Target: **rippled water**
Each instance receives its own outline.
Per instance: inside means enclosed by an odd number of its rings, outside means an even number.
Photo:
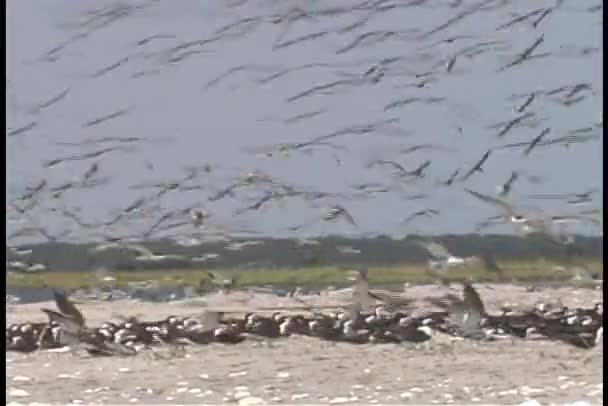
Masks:
[[[382,233],[387,234],[472,232],[474,222],[496,213],[494,208],[482,205],[463,192],[463,186],[492,195],[514,170],[541,178],[540,184],[521,178],[512,189],[511,200],[561,213],[573,211],[561,201],[525,201],[528,194],[557,194],[603,188],[601,140],[575,145],[538,148],[526,159],[518,149],[494,151],[485,165],[485,171],[449,188],[436,186],[457,168],[466,171],[491,147],[530,140],[548,126],[553,138],[600,121],[602,108],[602,13],[587,11],[599,1],[564,1],[535,28],[528,22],[497,31],[497,27],[518,15],[544,7],[554,7],[555,1],[497,1],[423,40],[417,39],[477,2],[433,1],[370,15],[366,24],[347,32],[339,32],[370,14],[364,10],[301,19],[290,25],[271,18],[297,6],[309,11],[354,4],[349,1],[298,2],[249,1],[231,8],[223,1],[96,2],[12,0],[7,5],[7,132],[36,122],[31,130],[7,137],[7,180],[9,201],[46,178],[50,188],[79,180],[95,160],[100,163],[99,178],[108,178],[109,183],[87,189],[66,192],[60,200],[46,195],[30,213],[31,221],[56,233],[72,230],[64,239],[79,240],[97,238],[100,231],[109,235],[133,234],[146,228],[166,210],[198,205],[212,213],[212,221],[231,230],[247,229],[273,235],[286,235],[288,226],[304,223],[321,215],[320,207],[340,203],[350,210],[359,228],[340,223],[320,223],[304,229],[302,233]],[[316,207],[294,199],[236,216],[234,211],[251,204],[263,193],[251,191],[213,202],[207,199],[236,178],[256,169],[310,190],[347,193],[352,185],[373,181],[391,185],[395,191],[363,199],[333,197],[317,201]],[[153,204],[161,211],[95,232],[85,230],[56,210],[79,208],[82,221],[92,223],[110,219],[140,197],[156,191],[133,189],[134,184],[174,181],[185,177],[185,167],[211,164],[212,170],[189,184],[201,184],[204,189],[169,193]],[[491,125],[517,117],[513,109],[523,100],[508,100],[511,95],[585,82],[592,87],[583,101],[567,106],[540,96],[529,107],[538,119],[533,128],[519,127],[499,138]],[[320,148],[260,159],[243,148],[304,141],[355,125],[362,125],[386,119],[396,120],[382,132],[334,139],[347,151]],[[289,98],[307,89],[362,74],[380,60],[399,56],[403,59],[389,66],[379,83],[349,87],[288,102]],[[146,141],[128,144],[133,150],[115,151],[95,159],[66,162],[47,169],[42,164],[56,158],[96,151],[117,143],[81,146],[65,145],[105,137],[140,137]],[[422,80],[414,76],[435,69],[442,70],[455,51],[481,41],[504,41],[490,52],[457,60],[452,72],[440,74],[424,88],[402,87]],[[394,159],[410,170],[431,159],[426,177],[412,185],[398,184],[387,167],[365,168],[372,159]],[[550,53],[501,72],[497,72],[543,33],[544,41],[535,53]],[[377,30],[406,31],[383,41],[343,51],[358,35]],[[121,3],[125,17],[87,22],[91,10]],[[400,98],[418,96],[446,99],[434,104],[417,103],[384,111],[386,105]],[[422,218],[404,227],[399,220],[422,208],[438,209],[442,214],[431,220]],[[420,150],[400,156],[399,150],[420,143],[441,143],[453,152]],[[223,27],[234,35],[175,52],[180,44],[212,38]],[[297,70],[264,84],[259,81],[285,68],[319,64]],[[87,122],[127,109],[124,115],[93,126]],[[286,41],[317,33],[317,38],[287,46]],[[469,35],[473,38],[433,45],[455,35]],[[10,222],[8,233],[25,226],[25,220]],[[249,17],[250,25],[225,26]],[[415,194],[429,194],[425,199],[407,200]],[[11,243],[30,241],[38,237],[19,238]],[[600,192],[592,206],[602,205]],[[232,68],[232,74],[212,82]],[[293,118],[309,112],[310,118]]]

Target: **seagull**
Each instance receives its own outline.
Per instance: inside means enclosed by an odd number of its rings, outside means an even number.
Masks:
[[[466,282],[463,285],[463,305],[462,310],[464,312],[453,314],[460,319],[457,319],[458,326],[463,334],[465,336],[480,332],[480,324],[486,313],[484,304],[479,294],[470,283]]]
[[[49,317],[49,324],[41,333],[38,338],[39,348],[43,337],[51,326],[52,323],[57,323],[60,327],[58,341],[60,345],[67,346],[73,351],[78,349],[82,344],[86,344],[85,348],[91,355],[108,355],[112,354],[131,355],[135,355],[135,350],[118,343],[105,343],[101,337],[93,330],[88,329],[85,325],[85,318],[75,305],[68,299],[67,295],[58,292],[54,292],[54,299],[59,312],[45,308],[40,309]]]
[[[113,249],[117,249],[129,252],[134,252],[136,255],[134,260],[141,261],[158,261],[169,260],[171,259],[176,260],[185,259],[186,257],[182,255],[160,255],[156,254],[147,248],[141,245],[129,244],[122,243],[118,242],[116,243],[112,243],[102,244],[96,246],[93,250],[95,252],[102,252]]]
[[[368,291],[368,295],[372,298],[377,300],[385,304],[389,308],[393,309],[400,308],[408,308],[414,301],[413,299],[405,298],[398,294],[392,293],[390,292]]]
[[[430,242],[417,242],[418,245],[426,250],[430,257],[428,264],[431,271],[440,271],[449,268],[463,266],[478,259],[475,257],[466,257],[468,258],[454,256],[441,244],[432,241]]]
[[[525,232],[532,232],[534,228],[534,220],[526,217],[520,211],[515,209],[512,205],[503,200],[479,193],[465,187],[465,191],[469,194],[484,202],[497,206],[502,210],[504,214],[503,218],[505,218],[509,221],[516,224],[521,224],[522,230]]]
[[[513,186],[514,182],[518,180],[520,174],[516,171],[512,171],[511,175],[510,176],[506,182],[498,188],[499,192],[499,197],[503,198],[507,196],[510,192]]]
[[[463,336],[471,336],[476,335],[482,332],[480,325],[483,318],[486,314],[485,307],[480,295],[469,282],[463,282],[463,296],[462,300],[456,296],[449,294],[442,298],[438,299],[428,298],[430,302],[447,310],[449,314],[449,322],[454,325],[459,333]]]
[[[30,265],[27,263],[20,261],[9,261],[5,264],[9,270],[34,273],[37,272],[43,272],[48,268],[43,264],[34,264]]]
[[[357,227],[354,219],[348,211],[343,207],[339,205],[332,206],[322,219],[326,221],[331,221],[341,217],[347,221],[350,224],[355,227]]]
[[[556,230],[552,228],[552,225],[570,222],[590,221],[591,220],[580,216],[548,216],[539,215],[534,217],[523,214],[521,210],[517,209],[512,205],[506,201],[465,188],[466,192],[480,200],[498,207],[504,214],[491,219],[494,220],[501,220],[509,222],[518,226],[518,229],[525,234],[536,233],[541,233],[546,235],[553,240],[559,243],[567,243],[572,241],[571,236],[564,235],[563,230]]]
[[[250,246],[254,246],[258,245],[263,244],[263,241],[256,241],[252,240],[252,241],[233,242],[228,245],[224,247],[224,249],[232,251],[240,251],[244,249],[245,247]]]
[[[440,214],[440,211],[435,209],[425,209],[414,212],[405,218],[401,221],[401,224],[405,224],[410,222],[416,218],[417,217],[426,216],[424,217],[429,217],[436,216]]]
[[[482,165],[487,161],[490,156],[492,152],[492,149],[488,149],[484,154],[480,160],[475,163],[475,165],[460,179],[464,182],[465,181],[477,172],[483,173],[484,171]]]
[[[349,254],[356,255],[361,253],[362,251],[351,246],[337,246],[336,248],[339,253],[347,255]]]

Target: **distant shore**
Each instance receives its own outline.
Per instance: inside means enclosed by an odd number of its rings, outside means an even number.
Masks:
[[[94,244],[48,243],[19,247],[32,252],[19,256],[7,249],[7,262],[16,261],[31,265],[42,264],[45,271],[54,272],[95,270],[103,268],[118,271],[134,271],[178,269],[278,269],[338,266],[390,267],[407,265],[424,265],[429,255],[414,241],[431,237],[411,236],[400,240],[384,237],[354,239],[334,236],[329,236],[306,241],[292,239],[250,238],[251,244],[239,246],[240,240],[206,242],[199,245],[181,246],[171,239],[144,242],[140,244],[157,254],[182,255],[183,259],[170,259],[152,262],[137,261],[131,253],[114,250],[93,252]],[[525,238],[509,235],[470,235],[457,235],[433,236],[433,240],[442,243],[452,254],[460,256],[490,255],[500,261],[518,261],[531,262],[544,260],[559,262],[574,257],[594,262],[603,261],[603,239],[599,237],[577,236],[573,245],[566,248],[542,236],[529,236]],[[192,261],[196,256],[203,260]]]

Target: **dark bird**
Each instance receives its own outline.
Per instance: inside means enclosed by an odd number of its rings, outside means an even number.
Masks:
[[[20,134],[24,134],[28,132],[37,126],[37,122],[30,122],[30,123],[15,129],[13,129],[7,132],[7,137],[10,137],[15,136]]]
[[[401,154],[406,154],[421,150],[428,150],[449,151],[453,151],[453,149],[439,145],[431,144],[418,144],[420,145],[416,145],[399,150]]]
[[[460,172],[460,168],[457,168],[449,177],[449,178],[444,181],[441,181],[440,184],[446,186],[451,186],[456,178]]]
[[[397,100],[392,102],[388,104],[384,107],[384,112],[395,108],[404,106],[415,102],[419,102],[427,104],[437,103],[445,100],[445,98],[439,97],[409,97],[409,98]]]
[[[435,216],[440,214],[439,210],[431,209],[422,209],[424,210],[417,211],[413,213],[407,217],[403,220],[402,219],[402,224],[404,224],[408,223],[414,219],[421,216],[430,217]]]
[[[424,171],[427,168],[431,165],[431,161],[427,160],[418,167],[412,171],[407,173],[407,175],[409,175],[421,178],[425,176]]]
[[[335,205],[327,212],[323,218],[323,220],[327,221],[331,221],[341,217],[344,219],[350,224],[355,227],[358,227],[354,219],[348,211],[343,207],[339,205]]]
[[[510,130],[514,128],[528,118],[534,116],[534,113],[528,112],[511,120],[505,123],[504,125],[497,135],[498,137],[502,137],[506,135]]]
[[[514,183],[519,177],[519,173],[513,170],[510,176],[506,182],[500,187],[500,190],[499,197],[506,197],[510,192]]]
[[[532,92],[525,100],[522,104],[514,108],[515,111],[521,113],[533,102],[536,96],[536,92]]]
[[[479,172],[483,173],[484,172],[482,167],[489,157],[492,151],[490,148],[489,150],[487,150],[479,161],[460,179],[463,181],[465,181],[474,174],[474,173]]]
[[[84,325],[85,321],[84,317],[74,304],[69,300],[66,294],[55,291],[54,293],[54,297],[58,310],[65,315],[70,317],[74,319],[78,324]]]
[[[531,18],[534,16],[538,15],[540,13],[544,10],[543,8],[539,8],[532,11],[522,15],[520,15],[497,27],[496,29],[497,31],[502,29],[507,28],[516,24],[522,22]]]
[[[398,171],[401,176],[406,175],[408,172],[402,165],[394,161],[386,160],[378,160],[370,162],[367,166],[366,164],[366,168],[370,168],[374,166],[381,165],[390,166],[394,168]]]
[[[522,63],[526,60],[531,58],[532,53],[544,42],[544,34],[543,34],[538,38],[527,48],[513,60],[513,61],[499,69],[500,72],[514,66],[518,65]]]
[[[130,106],[130,107],[116,111],[117,112],[112,113],[93,119],[82,124],[82,127],[89,127],[98,125],[102,123],[122,116],[128,113],[133,110],[136,106]]]
[[[43,337],[47,330],[51,329],[54,323],[58,324],[60,328],[58,339],[59,345],[77,345],[85,340],[88,336],[85,326],[85,320],[83,315],[67,297],[64,293],[54,292],[54,299],[59,312],[45,308],[40,309],[49,317],[49,325],[39,336]]]
[[[550,133],[551,129],[548,127],[544,129],[543,128],[542,132],[531,141],[529,146],[523,151],[523,156],[528,156],[534,147],[536,147],[541,141],[544,137]]]
[[[538,26],[542,20],[550,14],[553,10],[553,8],[547,8],[540,14],[532,24],[533,28],[538,28]]]

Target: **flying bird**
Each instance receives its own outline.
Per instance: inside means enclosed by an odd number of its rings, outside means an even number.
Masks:
[[[353,226],[358,227],[354,219],[348,211],[343,207],[339,205],[336,205],[332,207],[328,211],[323,218],[324,221],[332,221],[341,218],[343,219]]]
[[[475,173],[478,172],[484,173],[482,166],[488,159],[492,151],[490,148],[489,150],[487,150],[479,161],[460,179],[463,181],[465,181]]]
[[[512,188],[514,183],[519,177],[519,173],[515,171],[512,171],[511,175],[505,183],[499,187],[499,197],[503,198],[507,196],[510,192]]]
[[[474,261],[478,261],[476,257],[469,257],[465,258],[452,255],[443,245],[432,241],[428,242],[418,241],[417,245],[425,249],[430,257],[428,263],[429,270],[433,276],[440,276],[435,272],[439,272],[441,273],[449,268],[460,267],[464,266]]]

